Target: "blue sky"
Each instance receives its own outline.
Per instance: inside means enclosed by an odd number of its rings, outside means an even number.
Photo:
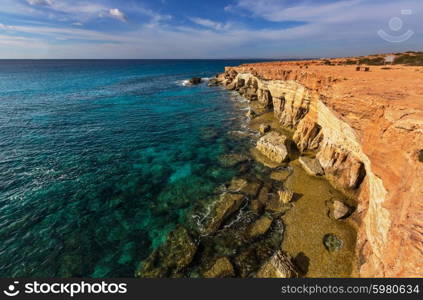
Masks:
[[[349,56],[362,54],[414,50],[423,50],[423,0],[213,0],[124,0],[0,0],[0,58],[287,58]],[[388,42],[377,34],[380,29],[391,35],[399,36],[409,30],[413,32],[411,38],[399,43]],[[400,18],[402,27],[393,30],[388,26],[393,17]]]

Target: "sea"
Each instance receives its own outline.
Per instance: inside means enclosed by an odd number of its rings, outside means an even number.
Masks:
[[[164,242],[168,233],[178,224],[185,222],[187,215],[197,201],[210,196],[222,184],[234,176],[236,171],[219,163],[219,157],[248,148],[248,132],[245,115],[246,105],[239,97],[220,87],[209,87],[207,81],[228,66],[251,62],[246,60],[0,60],[0,277],[133,277],[136,268],[154,249]],[[203,83],[195,86],[188,85],[187,80],[194,76],[203,78]]]

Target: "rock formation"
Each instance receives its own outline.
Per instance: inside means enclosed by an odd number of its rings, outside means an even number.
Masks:
[[[281,125],[293,131],[293,138],[299,150],[304,153],[313,152],[317,155],[314,167],[319,164],[323,172],[314,172],[325,176],[335,186],[348,195],[357,199],[359,204],[355,216],[360,226],[356,251],[359,258],[359,272],[360,276],[393,277],[423,276],[423,177],[422,149],[423,143],[423,67],[396,66],[388,70],[376,65],[367,72],[355,72],[355,66],[330,64],[319,61],[302,62],[277,62],[242,65],[238,67],[229,67],[216,79],[231,90],[237,90],[251,101],[255,101],[264,109],[273,109],[275,116]],[[270,131],[257,142],[257,149],[267,157],[279,163],[286,159],[283,136]],[[307,169],[311,164],[302,162]]]

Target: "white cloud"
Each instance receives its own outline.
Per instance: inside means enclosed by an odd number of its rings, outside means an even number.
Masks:
[[[216,30],[220,30],[227,29],[229,25],[221,23],[212,21],[212,20],[197,17],[193,17],[189,19],[195,23],[202,26]]]
[[[125,14],[120,10],[116,8],[112,8],[114,9],[109,9],[108,13],[109,13],[110,16],[119,20],[123,22],[126,22],[127,20],[127,18]]]
[[[4,25],[6,24],[0,23],[0,29],[7,30],[14,30],[15,28],[14,26]]]
[[[53,0],[27,0],[27,3],[31,5],[38,5],[47,6],[51,6],[53,5],[55,1]]]

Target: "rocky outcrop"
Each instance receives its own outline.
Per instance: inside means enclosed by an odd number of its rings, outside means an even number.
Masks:
[[[299,161],[301,165],[308,174],[314,176],[320,176],[324,175],[324,171],[318,160],[303,156],[302,155],[299,159]]]
[[[291,278],[298,277],[298,274],[289,256],[287,256],[283,251],[278,251],[260,268],[255,277],[260,278]]]
[[[288,156],[288,151],[286,145],[287,138],[279,133],[274,132],[270,132],[258,140],[257,144],[257,148],[260,152],[273,161],[277,163],[281,163],[287,160]]]
[[[229,89],[236,90],[267,108],[273,107],[274,114],[281,125],[293,131],[293,138],[301,153],[313,152],[327,179],[346,194],[359,200],[355,218],[360,226],[357,244],[357,255],[360,259],[359,272],[361,276],[423,276],[423,204],[420,200],[423,193],[423,165],[420,158],[423,141],[423,77],[418,75],[422,68],[397,67],[388,71],[380,67],[373,67],[371,72],[356,72],[351,66],[325,66],[320,61],[251,64],[228,68],[217,79]],[[268,136],[271,132],[260,139],[256,147],[265,155],[280,162],[285,159],[283,148],[274,147],[284,143],[276,136]]]

